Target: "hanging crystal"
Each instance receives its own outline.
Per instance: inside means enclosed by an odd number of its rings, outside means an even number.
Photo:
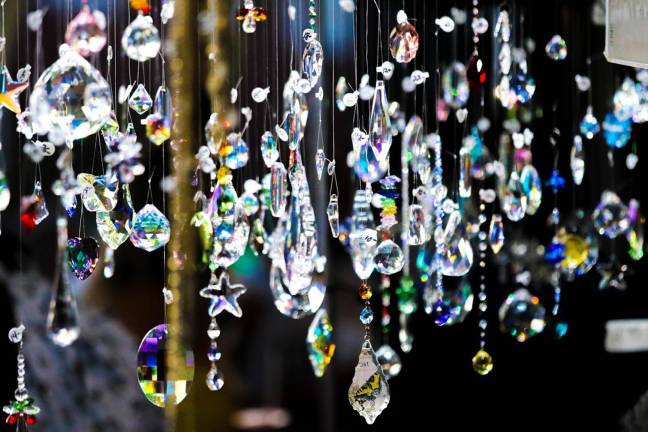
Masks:
[[[41,186],[40,181],[36,181],[31,196],[23,197],[21,201],[21,213],[20,218],[21,222],[26,229],[32,229],[43,221],[49,214],[44,195]]]
[[[76,296],[70,283],[69,274],[66,267],[67,255],[66,247],[67,231],[67,221],[64,217],[57,220],[58,240],[58,259],[56,271],[55,287],[51,301],[47,318],[47,327],[48,337],[58,346],[65,347],[70,345],[77,340],[80,334],[80,327]]]
[[[464,143],[461,148],[459,152],[459,193],[460,197],[465,198],[469,198],[471,195],[471,158],[470,151]]]
[[[143,249],[149,252],[160,248],[167,244],[170,238],[170,225],[168,220],[164,214],[152,204],[146,204],[136,215],[133,224],[133,228],[130,235],[130,239],[134,246],[138,248]]]
[[[456,109],[463,107],[468,101],[470,90],[465,67],[462,63],[454,62],[451,66],[444,71],[442,78],[443,98],[447,104]]]
[[[135,212],[132,206],[129,188],[126,184],[122,186],[122,191],[118,195],[118,200],[113,210],[107,211],[99,210],[96,214],[97,229],[103,241],[112,249],[116,249],[128,239],[133,228],[134,218]]]
[[[288,197],[287,182],[287,172],[283,163],[281,162],[276,162],[272,164],[271,171],[271,187],[270,191],[271,201],[271,212],[274,217],[281,217],[285,212]]]
[[[502,199],[502,208],[510,220],[516,222],[521,220],[524,216],[527,210],[528,200],[527,195],[523,190],[519,175],[516,171],[512,171]]]
[[[380,413],[388,406],[390,399],[390,393],[388,384],[382,368],[377,359],[369,340],[367,339],[363,343],[358,362],[352,382],[348,392],[349,401],[352,407],[362,416],[363,416],[368,424],[373,424]]]
[[[102,259],[103,265],[103,274],[104,278],[109,279],[114,275],[115,267],[114,249],[109,247],[105,247],[104,250],[104,255]]]
[[[559,35],[554,35],[545,46],[545,52],[549,58],[555,61],[560,61],[565,59],[567,55],[567,46],[565,40]]]
[[[239,259],[243,254],[249,238],[250,227],[237,194],[230,181],[218,184],[214,191],[210,212],[211,221],[214,233],[212,254],[209,267],[214,270],[218,267],[227,268]]]
[[[377,246],[374,257],[375,270],[382,274],[389,275],[394,274],[402,270],[404,263],[404,256],[401,247],[391,239],[384,240]]]
[[[153,101],[150,95],[143,84],[140,83],[135,90],[131,95],[128,101],[129,108],[141,115],[148,111],[153,105]]]
[[[429,229],[431,225],[431,219],[421,204],[411,204],[409,208],[410,215],[409,218],[409,222],[408,245],[422,245],[430,239],[430,234]]]
[[[139,14],[125,29],[121,41],[123,50],[130,59],[141,62],[154,58],[158,55],[161,46],[161,42],[158,30],[154,25],[152,17]]]
[[[318,180],[321,180],[325,162],[325,157],[324,150],[320,148],[318,148],[315,157],[316,174],[317,173]]]
[[[351,251],[353,267],[359,278],[365,280],[370,276],[375,267],[374,259],[377,241],[377,235],[374,221],[370,206],[371,201],[369,197],[370,190],[366,190],[358,189],[354,197],[350,239]]]
[[[539,301],[537,297],[532,295],[527,289],[521,288],[510,294],[502,305],[499,311],[500,324],[503,332],[507,333],[515,338],[520,342],[524,342],[533,336],[543,331],[545,327],[545,309]]]
[[[601,195],[601,199],[599,203],[592,213],[592,218],[594,226],[599,234],[607,237],[613,239],[625,232],[629,228],[628,208],[621,200],[617,194],[611,191],[604,191]]]
[[[376,156],[379,162],[383,163],[387,159],[392,142],[391,123],[388,109],[388,105],[385,86],[383,80],[377,80],[374,92],[372,107],[369,119],[369,143],[377,151]]]
[[[570,155],[570,166],[572,173],[573,180],[576,185],[580,185],[583,180],[585,169],[585,154],[584,154],[582,138],[578,135],[574,136],[573,144]]]
[[[445,276],[464,276],[470,269],[473,262],[473,251],[466,233],[465,226],[460,212],[456,210],[450,213],[444,233],[445,245],[442,266],[442,274]]]
[[[0,211],[4,211],[8,206],[10,202],[11,195],[6,176],[4,171],[4,167],[0,166]],[[0,160],[2,157],[0,154]]]
[[[593,109],[591,105],[589,105],[586,113],[579,125],[580,133],[588,139],[592,139],[600,130],[600,126],[597,119],[593,114]]]
[[[334,354],[336,345],[332,342],[333,332],[333,327],[330,321],[326,309],[322,308],[315,315],[309,327],[306,340],[309,357],[315,376],[319,377],[323,376],[327,367],[330,363]]]
[[[99,255],[99,247],[97,241],[90,237],[84,238],[74,237],[67,240],[67,262],[69,267],[78,279],[83,280],[87,279],[93,272],[97,263]]]
[[[101,51],[105,45],[107,40],[105,29],[105,16],[100,10],[91,11],[88,5],[83,5],[78,13],[68,24],[66,29],[65,38],[66,43],[84,57],[88,57]]]
[[[339,220],[338,199],[336,194],[332,194],[329,199],[329,202],[327,208],[327,216],[331,230],[331,234],[334,238],[338,238],[340,231]]]
[[[382,345],[376,352],[376,357],[382,368],[383,372],[385,376],[388,380],[398,375],[402,368],[402,364],[399,356],[395,350],[391,346],[387,345]]]
[[[389,37],[389,46],[392,57],[399,63],[409,63],[415,58],[419,47],[419,36],[415,28],[408,20],[408,18],[404,11],[400,10],[397,15],[397,24],[392,30]]]
[[[279,152],[277,142],[272,132],[265,131],[261,138],[261,151],[262,157],[266,167],[271,168],[274,163],[278,160],[279,156]]]
[[[322,73],[324,57],[322,45],[317,39],[315,33],[308,29],[304,33],[304,37],[306,44],[303,54],[302,61],[302,68],[305,79],[308,80],[311,89],[316,87]]]
[[[175,353],[177,369],[173,370],[167,360],[167,347],[169,332],[167,324],[162,324],[153,328],[145,335],[140,344],[137,354],[137,375],[140,388],[150,403],[162,408],[168,405],[176,405],[182,402],[189,392],[194,376],[194,357],[192,349],[180,347],[179,351]]]
[[[524,167],[520,175],[520,181],[523,193],[526,195],[527,203],[526,214],[533,215],[536,213],[542,202],[542,182],[537,171],[534,166],[529,164]]]
[[[494,254],[499,253],[503,246],[505,241],[504,227],[501,215],[497,214],[492,214],[488,238],[490,246]]]
[[[49,133],[51,139],[58,137],[63,137],[69,145],[75,140],[84,138],[97,132],[110,117],[112,102],[112,96],[110,87],[99,71],[75,51],[66,46],[62,46],[60,50],[60,57],[57,61],[44,71],[34,86],[30,99],[30,110],[32,118],[32,124],[35,133],[43,135]]]
[[[105,176],[107,175],[96,176],[85,173],[79,173],[76,180],[81,188],[81,199],[85,208],[90,212],[103,211],[110,211],[116,206],[118,198],[117,194],[119,185],[118,181],[116,176]]]

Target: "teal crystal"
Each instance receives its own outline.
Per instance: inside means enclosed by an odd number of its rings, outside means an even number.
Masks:
[[[613,113],[608,113],[605,118],[603,124],[603,134],[607,145],[611,148],[623,148],[631,138],[632,128],[631,119],[620,119]]]
[[[168,243],[170,236],[170,225],[168,220],[163,213],[151,204],[147,204],[136,215],[133,225],[133,229],[130,235],[130,239],[134,246],[138,248],[143,249],[149,252],[160,248]]]
[[[97,211],[96,216],[97,229],[103,241],[112,249],[116,249],[128,239],[133,228],[134,220],[134,210],[132,206],[128,185],[123,185],[116,204],[114,208],[110,211]]]

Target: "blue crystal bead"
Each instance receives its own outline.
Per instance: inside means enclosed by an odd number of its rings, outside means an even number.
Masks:
[[[366,306],[362,310],[360,314],[360,321],[365,325],[370,325],[373,320],[373,312],[370,307]]]

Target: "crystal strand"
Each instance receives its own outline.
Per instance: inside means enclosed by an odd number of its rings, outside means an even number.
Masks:
[[[26,328],[22,323],[20,326],[12,328],[8,334],[9,340],[18,345],[17,364],[17,385],[14,394],[14,400],[3,407],[3,412],[8,415],[5,422],[10,425],[16,425],[17,431],[26,432],[28,426],[36,424],[36,414],[40,413],[40,408],[33,403],[34,401],[29,396],[25,383],[25,358],[23,352],[23,334]]]
[[[434,152],[435,162],[435,166],[433,174],[433,186],[434,226],[434,234],[435,250],[432,269],[436,273],[435,278],[434,287],[431,283],[426,286],[426,292],[424,296],[426,303],[426,312],[431,313],[434,309],[435,305],[431,304],[433,297],[432,293],[435,289],[439,295],[438,299],[442,299],[442,294],[444,289],[443,284],[442,266],[445,243],[443,232],[443,221],[444,213],[442,205],[442,198],[439,193],[443,187],[442,181],[443,171],[442,164],[441,139],[438,134],[434,134],[432,143]]]
[[[480,226],[480,230],[478,235],[479,243],[480,259],[479,263],[480,273],[480,279],[478,299],[479,304],[478,309],[480,336],[480,340],[479,349],[472,359],[473,370],[480,375],[486,375],[492,371],[493,367],[493,362],[492,358],[485,348],[486,342],[486,332],[488,325],[486,314],[487,308],[487,297],[485,280],[486,278],[485,272],[486,268],[487,234],[483,227],[483,221]],[[480,221],[485,220],[485,205],[483,201],[480,204]]]

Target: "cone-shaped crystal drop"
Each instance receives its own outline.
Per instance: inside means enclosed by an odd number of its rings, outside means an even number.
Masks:
[[[377,247],[374,257],[375,270],[383,274],[390,275],[398,272],[403,268],[404,262],[404,258],[402,250],[399,245],[390,239],[381,242]]]
[[[271,183],[270,187],[271,203],[271,212],[274,217],[281,217],[285,212],[288,194],[287,185],[287,172],[283,163],[281,162],[276,162],[272,164],[271,171]]]
[[[141,115],[148,111],[153,105],[153,101],[150,95],[143,84],[140,83],[130,97],[128,103],[129,108]]]
[[[505,240],[504,228],[502,219],[501,215],[493,214],[491,220],[489,232],[489,243],[493,253],[497,254],[502,248],[504,244]]]
[[[369,120],[369,143],[376,151],[376,156],[379,162],[384,162],[387,158],[392,143],[391,122],[388,109],[388,105],[385,86],[383,80],[378,80],[375,87],[372,108]]]
[[[316,314],[309,327],[306,340],[309,358],[315,375],[319,378],[323,376],[327,367],[330,363],[334,354],[335,349],[335,345],[332,341],[333,337],[333,328],[326,310],[322,308]]]
[[[47,319],[47,329],[49,338],[58,346],[65,347],[76,341],[80,333],[80,328],[76,296],[70,284],[69,275],[70,274],[66,266],[67,257],[67,253],[64,247],[59,246],[55,285]],[[67,229],[65,220],[59,219],[58,223],[59,237],[59,243],[61,238],[65,238]]]
[[[465,198],[469,198],[471,195],[471,157],[469,149],[465,145],[461,147],[459,154],[459,193],[460,197]]]
[[[279,152],[276,138],[274,136],[271,132],[267,131],[261,136],[261,153],[266,167],[271,168],[274,162],[278,160],[279,156]]]
[[[574,183],[577,185],[581,184],[584,176],[585,168],[585,154],[583,148],[583,144],[582,139],[578,134],[574,138],[573,145],[571,150],[570,159],[570,166]]]
[[[129,238],[131,232],[133,227],[135,211],[132,206],[128,185],[122,185],[122,191],[119,193],[117,203],[112,211],[97,211],[96,216],[97,229],[103,241],[112,249],[116,249]]]
[[[375,266],[374,259],[377,241],[377,236],[374,219],[371,211],[369,194],[367,190],[359,189],[356,193],[354,198],[351,229],[349,234],[351,249],[352,261],[355,272],[362,279],[367,279],[373,271]]]
[[[130,235],[130,239],[134,246],[138,248],[143,249],[150,252],[164,246],[168,243],[170,236],[170,225],[168,220],[163,213],[152,204],[147,204],[136,214],[133,224],[133,229]]]
[[[388,406],[390,399],[390,393],[388,384],[381,365],[378,361],[369,340],[365,340],[360,353],[358,362],[352,382],[348,392],[349,401],[354,410],[364,417],[368,424],[373,424],[378,415]]]
[[[338,199],[336,194],[332,194],[330,197],[328,206],[327,207],[327,215],[331,231],[331,235],[335,238],[338,238],[339,234],[339,218]]]
[[[445,247],[442,264],[442,274],[445,276],[464,276],[470,269],[473,262],[473,251],[466,233],[465,227],[460,211],[455,211],[450,214],[449,219],[444,232],[445,240]]]
[[[321,180],[322,175],[325,163],[325,157],[324,150],[320,148],[320,149],[317,150],[315,157],[316,172],[317,174],[318,180]]]
[[[422,206],[418,204],[411,204],[410,210],[408,243],[411,245],[421,245],[428,241],[430,237],[428,229],[429,221],[429,217]]]
[[[527,196],[524,191],[523,191],[518,172],[512,171],[509,181],[506,187],[502,201],[502,207],[508,218],[512,221],[516,222],[521,220],[525,215],[527,208]]]
[[[387,345],[383,345],[377,350],[376,355],[378,360],[386,377],[388,380],[398,375],[402,368],[402,364],[400,358],[396,352],[391,346]]]
[[[540,207],[542,200],[542,182],[537,171],[533,165],[527,165],[521,170],[520,179],[523,193],[527,196],[527,204],[526,213],[530,215],[534,215]]]

